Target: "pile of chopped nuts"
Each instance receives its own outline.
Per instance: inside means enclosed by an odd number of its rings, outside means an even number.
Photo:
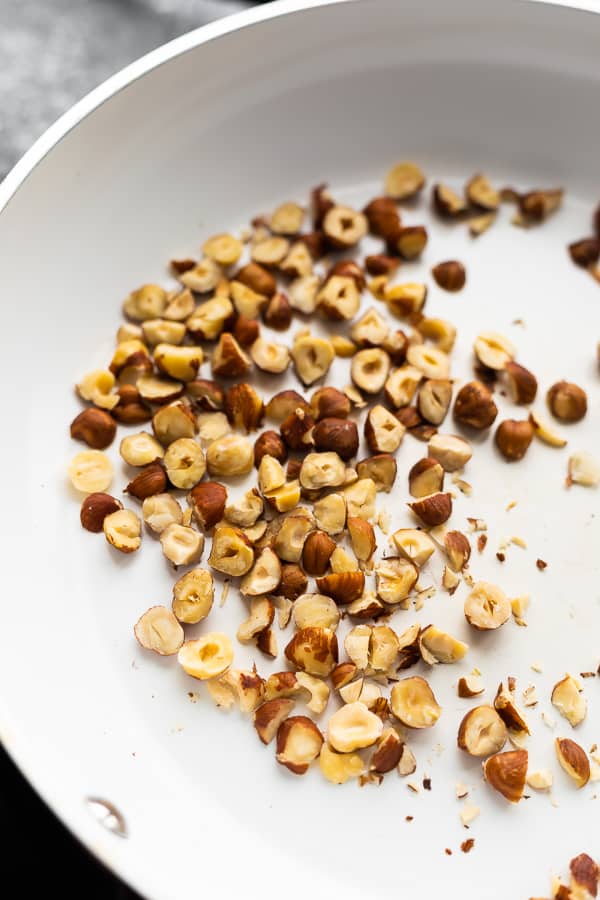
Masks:
[[[391,770],[408,777],[418,768],[409,737],[417,730],[433,728],[444,712],[423,672],[465,659],[470,647],[434,624],[403,626],[403,610],[420,609],[435,590],[426,567],[433,556],[444,564],[439,586],[451,596],[463,581],[468,588],[461,612],[475,636],[523,624],[529,595],[510,598],[501,587],[471,576],[471,538],[451,524],[455,495],[448,480],[468,497],[471,487],[461,474],[498,419],[494,391],[504,391],[518,411],[495,426],[494,446],[509,463],[524,459],[536,438],[554,448],[564,448],[566,439],[530,407],[539,392],[536,376],[517,360],[517,348],[505,335],[483,330],[473,344],[474,379],[458,386],[451,376],[451,355],[458,331],[450,320],[426,316],[428,285],[395,278],[429,243],[426,226],[402,224],[402,202],[414,206],[425,186],[425,174],[414,163],[400,162],[386,175],[384,195],[371,199],[361,211],[339,204],[323,184],[312,190],[310,210],[288,201],[240,235],[216,234],[204,241],[201,258],[171,260],[176,290],[145,283],[126,297],[115,350],[106,370],[90,371],[76,387],[86,406],[71,423],[71,437],[88,446],[69,463],[70,482],[82,495],[81,524],[87,531],[101,533],[117,552],[133,554],[153,535],[177,573],[171,604],[151,606],[133,627],[136,639],[144,649],[175,657],[188,676],[203,682],[216,706],[251,714],[259,740],[274,745],[277,763],[302,776],[314,761],[330,783],[380,781]],[[547,770],[531,771],[525,741],[531,729],[517,702],[514,678],[501,683],[492,702],[477,701],[484,690],[479,669],[457,679],[457,695],[474,703],[456,725],[459,750],[481,760],[484,782],[514,804],[526,789],[549,790],[554,776]],[[446,222],[466,223],[473,237],[492,226],[502,203],[516,204],[515,223],[535,226],[560,207],[562,190],[498,190],[480,173],[469,180],[462,195],[440,182],[432,187],[432,209]],[[213,629],[186,640],[186,626],[217,619],[215,577],[233,581],[245,609],[235,636]],[[579,385],[560,379],[546,390],[548,413],[559,423],[577,423],[587,414],[587,395]],[[550,701],[571,729],[582,723],[588,709],[579,681],[568,673],[555,685]],[[570,737],[555,738],[557,760],[577,788],[591,780],[588,753]],[[119,425],[130,427],[118,446],[123,461],[136,472],[125,488],[129,507],[109,493],[115,471],[104,451],[114,442]],[[600,467],[588,453],[570,456],[566,484],[598,485]],[[468,281],[464,264],[452,259],[433,266],[432,278],[445,291],[459,292]],[[236,642],[251,646],[280,669],[263,678],[257,668],[234,668]],[[405,494],[414,522],[388,535],[387,501]],[[424,443],[422,459],[400,474],[395,454],[406,437]],[[600,234],[569,249],[577,264],[597,264]],[[328,385],[328,373],[335,358],[347,360],[348,386]],[[486,547],[486,522],[470,518],[479,553]],[[380,252],[360,258],[361,240],[368,235],[381,241]],[[277,377],[293,369],[299,389],[277,390]],[[460,816],[466,828],[477,816],[477,807],[465,805]],[[235,483],[252,472],[252,486],[240,496]],[[536,705],[535,685],[523,691],[524,706]],[[293,325],[298,326],[287,344],[277,337]],[[266,398],[258,388],[270,379],[274,387]],[[309,328],[310,315],[320,320],[318,335]],[[369,453],[358,459],[362,439]]]

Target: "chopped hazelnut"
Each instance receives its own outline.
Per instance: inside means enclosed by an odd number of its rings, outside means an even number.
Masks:
[[[567,675],[555,685],[552,691],[552,704],[567,721],[574,727],[580,724],[585,719],[587,712],[587,705],[585,699],[582,695],[581,688],[572,676]]]
[[[195,640],[186,641],[179,650],[178,661],[187,674],[200,680],[205,680],[222,675],[230,667],[233,660],[233,649],[230,639],[226,634],[217,632],[210,632]]]
[[[463,288],[466,282],[466,271],[463,264],[455,260],[437,263],[432,270],[432,274],[438,286],[447,291],[452,292],[458,292]]]
[[[383,731],[383,723],[377,715],[369,711],[365,704],[357,701],[345,705],[332,715],[328,723],[327,736],[328,742],[333,749],[342,753],[348,753],[371,746],[380,738]]]
[[[214,598],[214,585],[212,576],[210,572],[201,568],[194,568],[183,575],[173,586],[173,597],[172,606],[173,612],[179,621],[188,624],[196,624],[207,617],[212,607]]]
[[[521,420],[507,419],[500,423],[495,434],[495,443],[499,450],[506,460],[511,461],[517,461],[522,459],[525,455],[533,439],[534,433],[534,428],[529,419]]]
[[[116,549],[127,554],[138,550],[141,545],[141,522],[138,516],[130,510],[121,509],[107,515],[103,521],[103,531],[108,542]]]
[[[147,610],[140,618],[134,627],[134,634],[139,644],[144,648],[155,652],[160,655],[173,655],[178,652],[184,641],[184,631],[172,612],[168,608],[161,606],[154,606]]]
[[[391,710],[403,725],[412,728],[427,728],[433,726],[441,715],[441,710],[427,681],[419,676],[413,676],[399,680],[392,688],[390,698]]]
[[[466,599],[464,605],[465,616],[470,625],[479,630],[492,630],[501,626],[510,618],[512,605],[500,587],[481,581],[475,584],[471,592]]]
[[[462,719],[458,734],[458,747],[475,757],[486,757],[499,752],[504,747],[508,736],[505,724],[495,709],[487,704],[472,708]]]

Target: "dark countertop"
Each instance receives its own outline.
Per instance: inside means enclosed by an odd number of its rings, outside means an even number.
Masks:
[[[77,100],[117,70],[153,48],[203,23],[249,5],[241,0],[0,0],[0,180],[41,133]],[[4,880],[18,885],[18,893],[26,898],[49,893],[64,899],[73,896],[94,900],[139,900],[136,894],[123,885],[89,855],[48,810],[0,747],[0,817],[5,826],[2,850]]]

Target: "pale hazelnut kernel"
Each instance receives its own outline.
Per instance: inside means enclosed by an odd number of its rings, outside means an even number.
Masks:
[[[512,342],[505,337],[495,332],[484,332],[477,337],[474,344],[474,352],[479,362],[486,368],[498,371],[505,369],[506,365],[514,359],[517,353],[516,348]]]
[[[392,688],[390,698],[391,710],[401,723],[410,728],[427,728],[435,725],[440,716],[442,711],[427,681],[418,675],[399,680]]]
[[[328,724],[327,735],[328,742],[333,749],[342,753],[348,753],[371,746],[380,738],[383,730],[383,724],[380,718],[369,710],[366,705],[360,702],[346,704],[331,716]]]
[[[380,562],[375,568],[376,582],[376,594],[385,603],[390,605],[401,604],[405,605],[418,579],[418,571],[415,565],[407,559],[401,558],[393,558]]]
[[[238,576],[245,575],[252,567],[254,560],[254,551],[249,541],[242,532],[232,527],[222,525],[215,529],[211,550],[208,562],[211,567],[227,575]]]
[[[311,627],[325,628],[335,631],[339,623],[340,614],[337,606],[333,599],[325,595],[316,593],[304,593],[293,602],[292,615],[296,628],[303,629]]]
[[[568,464],[568,468],[567,485],[574,483],[589,487],[596,487],[600,482],[600,464],[587,452],[582,451],[572,455],[569,459]]]
[[[247,596],[257,596],[274,592],[281,579],[282,569],[280,561],[272,549],[266,547],[258,556],[251,570],[245,575],[240,584],[240,592]]]
[[[126,298],[123,304],[123,312],[128,318],[138,321],[160,317],[164,311],[167,301],[167,292],[160,286],[153,284],[146,284],[134,291]]]
[[[295,774],[302,775],[307,771],[310,764],[319,756],[324,741],[321,733],[317,726],[310,718],[303,716],[291,716],[283,721],[277,732],[276,757],[277,761]]]
[[[510,601],[499,587],[486,582],[480,581],[475,584],[472,590],[465,600],[464,607],[465,616],[470,625],[479,630],[494,630],[507,622],[511,615],[511,606]]]
[[[439,379],[448,380],[450,373],[450,360],[447,354],[438,348],[422,344],[410,345],[406,355],[407,362],[419,370],[427,379]]]
[[[580,686],[572,676],[566,675],[563,679],[556,684],[553,689],[551,699],[553,705],[566,720],[574,727],[578,725],[585,719],[587,712],[587,705],[585,699],[582,694]]]
[[[345,464],[338,454],[332,451],[318,453],[308,453],[302,463],[299,475],[299,480],[302,487],[308,490],[317,490],[327,487],[338,487],[344,483],[346,472]]]
[[[383,298],[390,313],[399,318],[410,318],[417,314],[419,314],[426,302],[428,290],[426,285],[422,283],[405,283],[388,286],[387,281],[382,285],[383,291]]]
[[[360,306],[360,294],[355,281],[351,276],[335,275],[330,278],[318,292],[316,300],[319,311],[328,319],[332,321],[347,321],[352,319],[358,311]]]
[[[269,227],[273,233],[291,236],[298,234],[301,229],[305,213],[304,209],[296,203],[292,202],[285,202],[276,208],[272,214],[269,221]]]
[[[187,674],[200,680],[206,680],[220,676],[230,667],[233,661],[233,647],[229,638],[225,633],[211,632],[195,640],[186,641],[179,651],[178,656],[179,663]]]
[[[225,517],[231,524],[240,527],[252,527],[263,513],[264,506],[263,501],[256,490],[254,489],[248,491],[236,502],[225,507]]]
[[[464,658],[468,650],[468,645],[462,642],[432,625],[429,625],[420,632],[419,643],[422,657],[425,662],[431,665],[438,663],[454,663]]]
[[[323,231],[329,240],[335,247],[344,249],[355,245],[367,234],[368,226],[366,216],[346,206],[333,206],[324,216],[322,227]]]
[[[183,520],[183,513],[180,505],[176,499],[171,494],[165,493],[161,493],[149,497],[144,500],[142,506],[142,516],[144,521],[153,532],[160,535],[170,524],[181,524]]]
[[[188,404],[181,401],[176,401],[158,409],[152,419],[152,426],[156,437],[165,447],[179,438],[193,438],[196,428],[195,416]]]
[[[192,268],[186,271],[179,276],[179,280],[184,286],[197,293],[207,293],[215,289],[222,275],[221,269],[214,259],[206,257]]]
[[[291,353],[296,373],[304,385],[309,385],[321,378],[328,372],[335,356],[335,352],[330,341],[323,338],[314,337],[309,334],[295,339]]]
[[[314,510],[315,520],[318,528],[324,531],[329,535],[336,535],[341,533],[344,529],[346,522],[346,501],[343,495],[338,493],[331,493],[317,501],[314,505]]]
[[[395,481],[397,472],[397,464],[395,459],[390,453],[378,453],[362,460],[357,463],[356,469],[359,479],[369,478],[374,482],[377,492],[384,491],[389,493]]]
[[[425,183],[425,177],[422,171],[416,164],[407,161],[403,161],[394,165],[387,175],[384,183],[386,194],[397,200],[402,200],[414,197],[423,187]]]
[[[180,346],[164,343],[156,345],[154,352],[154,360],[158,369],[163,373],[179,381],[188,382],[196,378],[200,366],[203,361],[203,349],[198,346]]]
[[[292,308],[304,314],[309,315],[315,312],[317,305],[317,295],[321,281],[319,277],[309,272],[296,278],[290,285],[288,290],[289,302]]]
[[[290,243],[284,236],[270,236],[256,241],[252,244],[251,257],[253,261],[261,265],[269,267],[277,266],[281,264],[288,254],[290,247]]]
[[[221,233],[209,237],[204,243],[202,247],[203,253],[208,257],[212,259],[220,266],[226,267],[234,264],[242,254],[243,248],[242,242],[229,233]]]
[[[406,365],[392,371],[385,383],[384,390],[386,399],[394,409],[398,410],[410,404],[423,377],[422,372],[416,367]]]
[[[408,474],[409,489],[410,495],[416,498],[421,498],[440,491],[443,489],[444,475],[444,470],[441,464],[435,459],[431,457],[425,457],[413,465]]]
[[[228,434],[216,440],[206,449],[206,461],[209,474],[214,477],[233,477],[246,474],[252,470],[254,463],[254,451],[251,441],[239,434]]]
[[[130,553],[138,550],[141,545],[141,522],[138,516],[131,510],[122,509],[105,516],[103,523],[103,531],[108,542],[116,549],[124,553]]]
[[[242,643],[246,643],[258,636],[270,627],[274,619],[274,604],[268,597],[262,596],[252,597],[250,604],[249,617],[239,627],[237,631],[237,639]]]
[[[144,322],[142,326],[142,331],[144,339],[149,346],[157,346],[163,344],[172,346],[181,344],[186,334],[186,327],[184,322],[161,319],[155,319]]]
[[[290,354],[288,349],[285,345],[275,342],[266,340],[260,337],[250,346],[250,356],[257,367],[262,371],[273,374],[281,374],[287,369],[290,363]]]
[[[303,548],[307,537],[315,528],[313,518],[295,514],[286,517],[275,536],[274,549],[280,559],[290,563],[299,563],[302,557]]]
[[[375,309],[369,309],[352,327],[350,332],[352,340],[357,344],[363,347],[376,346],[381,346],[389,335],[390,327],[385,318]]]
[[[370,409],[366,419],[364,428],[365,436],[369,449],[374,453],[394,453],[400,445],[404,436],[406,429],[393,413],[380,404],[377,404]]]
[[[169,480],[174,487],[184,490],[191,489],[201,480],[206,470],[206,464],[204,454],[198,443],[192,439],[186,438],[181,438],[170,444],[165,453],[164,464]]]
[[[380,348],[375,347],[358,351],[352,358],[351,367],[351,377],[354,384],[365,393],[376,394],[382,390],[388,376],[390,365],[390,359],[387,353]]]
[[[186,321],[186,325],[189,333],[195,340],[216,340],[222,332],[227,321],[233,316],[234,307],[229,297],[219,296],[215,297],[200,304]]]
[[[279,460],[267,454],[262,457],[258,469],[258,486],[261,493],[266,496],[282,487],[286,482],[285,472]]]
[[[231,427],[225,413],[220,411],[206,412],[199,413],[196,420],[198,431],[198,438],[202,444],[208,445],[214,441],[231,433]]]
[[[200,568],[194,568],[177,580],[173,586],[173,595],[172,608],[175,615],[179,621],[188,624],[196,624],[207,617],[212,608],[214,597],[214,585],[211,573],[207,570]]]
[[[452,382],[444,379],[427,379],[420,389],[417,402],[418,410],[423,418],[429,423],[437,426],[442,424],[448,411],[452,397]]]
[[[553,782],[553,775],[550,769],[542,769],[528,773],[526,782],[528,786],[537,791],[548,791],[552,788]]]
[[[330,694],[330,689],[324,681],[305,672],[299,671],[296,676],[299,686],[309,692],[310,698],[307,702],[307,709],[317,715],[322,714],[327,706]]]
[[[530,412],[529,420],[533,426],[535,435],[541,440],[548,445],[559,448],[563,447],[567,444],[567,440],[554,430],[555,429],[536,412]]]
[[[178,652],[184,641],[184,631],[171,610],[162,606],[154,606],[147,610],[140,618],[134,627],[134,634],[139,644],[144,648],[155,652],[160,655],[173,655]]]
[[[404,557],[412,562],[419,567],[425,564],[435,550],[435,545],[430,537],[424,532],[417,529],[400,529],[392,535],[392,540],[397,549]]]
[[[454,435],[448,435],[437,433],[429,440],[428,449],[429,456],[438,460],[446,472],[454,472],[462,469],[471,458],[472,454],[472,450],[471,446],[467,440],[461,437]]]
[[[68,472],[71,483],[75,489],[83,493],[88,494],[106,491],[112,482],[113,474],[113,466],[108,457],[101,450],[86,450],[75,455],[69,464]]]
[[[272,698],[274,699],[268,700],[257,708],[254,714],[254,726],[260,739],[264,744],[268,744],[274,739],[281,724],[288,717],[295,707],[295,701],[288,698]]]
[[[459,748],[476,757],[486,757],[498,752],[504,747],[508,737],[506,726],[502,719],[494,708],[488,705],[481,705],[469,710],[461,721],[457,739]]]
[[[352,778],[358,778],[364,771],[365,765],[361,757],[356,753],[339,753],[331,749],[328,743],[324,742],[322,746],[319,758],[319,765],[322,773],[327,780],[334,784],[343,784]]]
[[[392,671],[397,657],[400,646],[398,636],[392,628],[386,625],[371,626],[369,649],[369,667],[376,672],[388,673]]]
[[[360,478],[344,489],[343,494],[346,504],[348,517],[358,517],[367,520],[373,519],[375,514],[376,492],[376,486],[373,480],[369,478]]]
[[[110,410],[114,408],[119,401],[118,395],[112,393],[115,385],[115,377],[112,372],[105,370],[95,370],[85,375],[77,387],[77,391],[80,397],[100,408]],[[142,347],[144,345],[139,342]]]
[[[160,542],[164,556],[176,567],[180,565],[190,565],[195,563],[200,559],[204,546],[204,536],[189,526],[178,524],[170,524],[160,533]]]

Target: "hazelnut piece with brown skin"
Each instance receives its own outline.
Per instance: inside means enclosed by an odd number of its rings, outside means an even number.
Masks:
[[[85,442],[92,449],[103,450],[111,444],[116,434],[116,424],[112,416],[106,411],[93,407],[89,407],[79,414],[70,425],[71,438]]]
[[[467,425],[478,430],[484,430],[492,425],[497,415],[498,410],[491,393],[485,385],[478,381],[473,381],[466,384],[459,390],[454,403],[454,419],[462,425]]]
[[[559,381],[550,388],[547,394],[547,403],[552,414],[561,421],[569,423],[577,422],[584,418],[587,411],[587,396],[585,391],[577,385],[566,381]]]
[[[359,439],[356,423],[352,419],[328,417],[320,420],[313,429],[312,435],[316,451],[335,451],[342,459],[347,461],[357,454]]]
[[[432,274],[439,287],[449,292],[458,292],[463,288],[466,282],[466,271],[463,264],[455,259],[449,261],[441,262],[434,266],[432,270]]]
[[[255,465],[257,469],[264,455],[272,456],[281,463],[285,462],[287,458],[287,448],[281,436],[276,431],[268,430],[259,435],[254,444],[254,453]]]
[[[495,443],[499,450],[506,460],[511,461],[517,461],[522,459],[525,455],[533,439],[534,433],[534,428],[532,424],[529,420],[519,420],[510,419],[502,421],[495,432]]]

